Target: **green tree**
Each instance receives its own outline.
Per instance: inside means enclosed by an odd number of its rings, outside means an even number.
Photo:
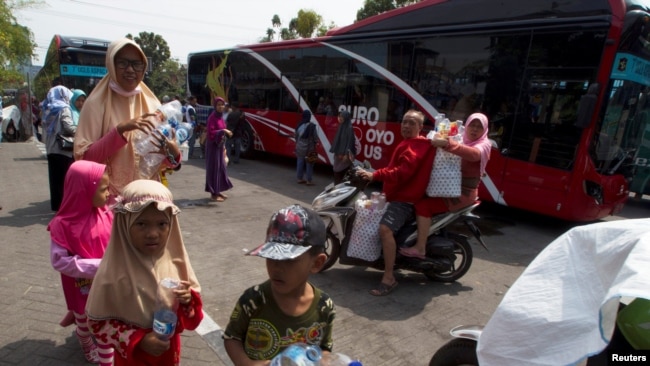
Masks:
[[[280,32],[279,31],[282,25],[280,18],[277,14],[275,14],[272,19],[272,24],[273,28],[271,28],[267,29],[267,37],[271,40],[273,39],[273,35],[277,33],[279,37]],[[269,34],[269,30],[273,30],[273,34]]]
[[[19,66],[31,64],[31,59],[34,55],[33,49],[37,46],[33,40],[33,35],[30,29],[17,23],[17,21],[13,13],[14,11],[22,8],[41,5],[42,1],[32,0],[20,0],[14,1],[0,0],[0,84],[7,87],[20,85],[25,78],[18,70]]]
[[[187,70],[177,59],[167,59],[156,72],[152,72],[149,78],[149,85],[156,95],[160,96],[167,95],[171,97],[177,95],[183,98],[187,95],[186,88]]]
[[[328,31],[336,27],[336,24],[333,22],[329,22],[331,23],[327,26],[324,24],[322,24],[318,27],[317,32],[317,36],[320,37],[325,36]]]
[[[306,10],[302,9],[298,11],[298,16],[296,19],[296,24],[295,28],[296,32],[300,37],[305,38],[309,38],[313,36],[318,28],[322,22],[322,17],[312,10]]]
[[[357,11],[357,15],[356,22],[366,18],[383,13],[384,12],[419,2],[419,0],[365,0],[362,8]]]

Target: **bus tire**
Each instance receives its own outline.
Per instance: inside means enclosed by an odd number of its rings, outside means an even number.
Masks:
[[[245,123],[242,130],[241,139],[241,145],[240,156],[247,159],[253,159],[255,156],[255,146],[254,142],[255,140],[255,136],[253,131],[251,127],[248,123]]]

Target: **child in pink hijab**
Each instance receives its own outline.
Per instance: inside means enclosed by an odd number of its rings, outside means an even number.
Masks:
[[[109,180],[106,165],[80,159],[72,164],[65,177],[63,200],[57,213],[48,226],[51,237],[51,262],[54,269],[60,272],[63,290],[68,310],[73,314],[76,325],[76,333],[87,361],[98,364],[100,360],[96,344],[89,330],[85,313],[85,307],[92,282],[109,241],[114,214],[105,206],[109,195]],[[64,321],[63,326],[70,325]]]
[[[426,241],[431,218],[437,214],[449,211],[453,211],[473,204],[478,196],[478,188],[481,178],[485,173],[485,169],[490,157],[492,145],[488,138],[488,117],[481,113],[474,113],[466,119],[462,144],[451,138],[441,138],[435,137],[432,141],[433,146],[441,148],[462,158],[461,167],[462,176],[461,189],[461,196],[453,198],[431,197],[426,197],[415,204],[415,208],[418,233],[416,244],[412,247],[399,249],[400,254],[411,257],[424,258],[426,249]]]

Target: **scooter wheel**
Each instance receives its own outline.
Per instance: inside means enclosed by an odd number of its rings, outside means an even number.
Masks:
[[[341,246],[340,242],[336,235],[334,234],[328,229],[326,234],[326,238],[325,253],[327,258],[323,266],[319,272],[322,272],[330,268],[335,264],[338,259],[340,254]]]
[[[464,365],[471,366],[478,366],[478,361],[476,353],[477,342],[473,340],[461,338],[456,338],[448,342],[444,345],[435,353],[430,361],[429,366],[460,366]]]

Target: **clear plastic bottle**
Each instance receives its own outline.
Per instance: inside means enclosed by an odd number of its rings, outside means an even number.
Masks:
[[[378,200],[377,210],[382,210],[385,208],[386,204],[386,197],[384,193],[383,192],[379,195]]]
[[[286,348],[283,352],[275,356],[271,361],[270,366],[319,366],[322,357],[322,353],[319,347],[315,345],[310,345],[303,343],[295,343]]]
[[[172,134],[172,130],[178,127],[182,120],[181,104],[177,101],[174,101],[164,104],[156,109],[154,121],[155,129],[161,132],[165,137],[169,138]],[[153,132],[146,134],[140,131],[136,136],[134,146],[135,150],[140,156],[144,156],[156,150],[157,138],[154,136]]]
[[[179,279],[165,278],[160,281],[158,286],[156,308],[154,313],[153,330],[160,339],[167,340],[171,338],[174,334],[177,322],[177,318],[176,311],[178,307],[178,302],[173,291],[181,285]]]

